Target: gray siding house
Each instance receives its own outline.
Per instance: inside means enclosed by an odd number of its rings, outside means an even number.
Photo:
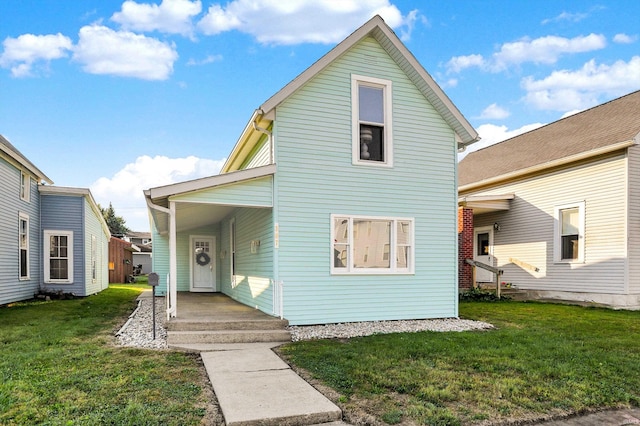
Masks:
[[[620,308],[640,309],[640,146],[640,90],[497,144],[469,154],[459,163],[459,205],[473,216],[473,257],[504,270],[503,281],[525,290],[534,298],[551,298],[603,304]],[[478,269],[477,281],[490,281],[494,277]]]
[[[33,298],[39,291],[58,291],[83,296],[99,292],[107,286],[107,243],[110,235],[107,226],[88,189],[53,187],[53,182],[16,149],[7,139],[0,135],[0,230],[4,242],[0,246],[0,305]]]
[[[245,304],[298,325],[362,321],[457,317],[457,149],[476,140],[475,130],[383,20],[375,16],[255,110],[219,175],[145,190],[152,222],[153,268],[162,278],[159,290],[169,294],[171,316],[180,316],[176,292],[221,292]]]

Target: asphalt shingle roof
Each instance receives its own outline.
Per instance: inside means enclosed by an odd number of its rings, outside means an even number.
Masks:
[[[459,164],[459,186],[463,186],[565,158],[634,139],[640,134],[640,90],[552,123],[502,142],[468,154]]]

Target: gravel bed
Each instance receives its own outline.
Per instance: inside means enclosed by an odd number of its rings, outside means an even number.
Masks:
[[[164,297],[156,297],[156,340],[153,339],[153,314],[152,297],[139,299],[139,303],[138,307],[131,315],[126,323],[116,334],[117,343],[123,346],[159,349],[167,348],[166,317],[166,310]]]
[[[438,332],[457,332],[473,330],[493,329],[493,325],[484,322],[451,318],[448,319],[408,320],[344,323],[310,326],[288,326],[293,341],[333,338],[348,338],[390,333],[405,332],[433,331]],[[140,298],[138,307],[131,315],[126,323],[116,334],[117,343],[123,346],[159,349],[167,348],[166,318],[164,297],[156,297],[156,340],[153,339],[152,318],[152,298]]]
[[[450,319],[408,320],[363,322],[351,323],[345,323],[311,326],[289,326],[288,329],[291,333],[293,341],[333,338],[346,338],[359,337],[377,334],[384,334],[402,332],[415,332],[424,331],[447,332],[457,332],[473,330],[493,329],[493,325],[484,322],[452,318]]]

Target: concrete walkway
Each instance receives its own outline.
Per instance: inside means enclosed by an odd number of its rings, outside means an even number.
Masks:
[[[338,426],[345,423],[338,422],[342,416],[341,410],[318,391],[300,377],[281,359],[271,350],[280,343],[237,343],[235,344],[218,344],[190,345],[184,348],[200,352],[227,426],[274,425],[310,425],[328,423]]]

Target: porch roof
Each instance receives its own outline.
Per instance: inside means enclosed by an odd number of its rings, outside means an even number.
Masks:
[[[228,215],[234,209],[238,207],[267,208],[273,207],[273,176],[276,171],[276,166],[273,164],[259,167],[149,189],[144,191],[151,218],[160,234],[165,234],[169,232],[169,225],[170,203],[175,202],[176,230],[181,231],[195,228],[218,222]]]
[[[458,202],[458,206],[471,208],[474,215],[479,214],[498,211],[506,211],[510,209],[510,201],[515,198],[515,194],[509,193],[510,194],[487,195],[471,195],[459,197]]]

